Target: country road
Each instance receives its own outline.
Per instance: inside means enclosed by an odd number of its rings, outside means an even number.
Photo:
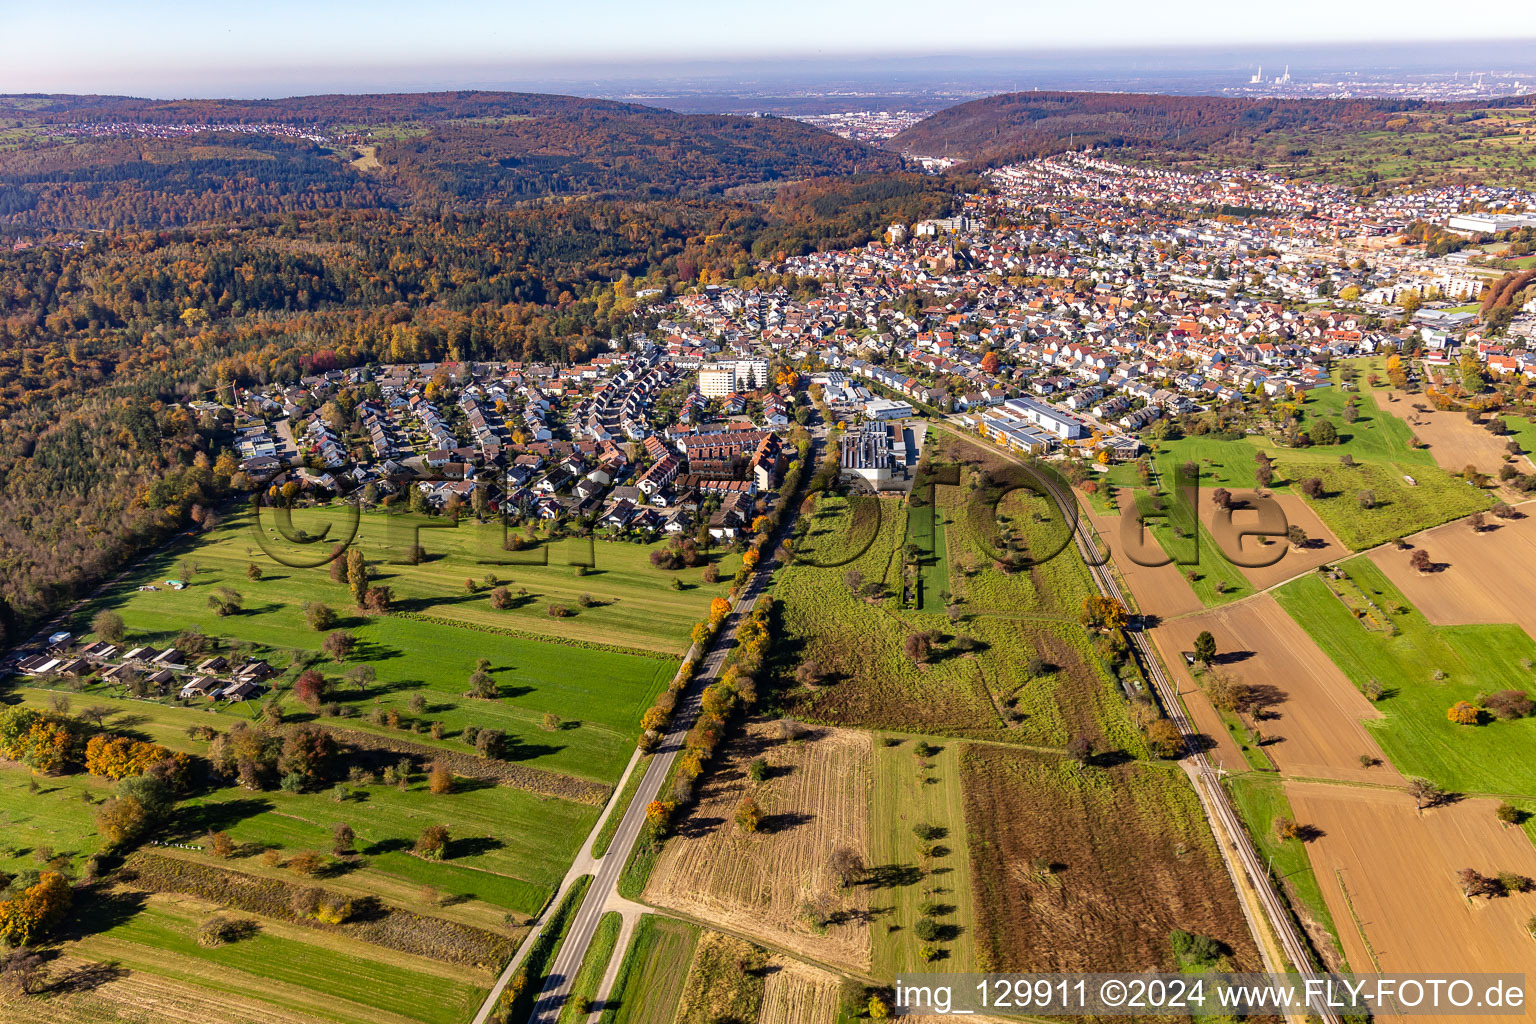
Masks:
[[[669,731],[664,735],[624,813],[604,856],[590,856],[591,842],[604,821],[600,818],[550,906],[556,906],[568,887],[582,874],[592,874],[592,881],[572,919],[569,930],[556,955],[529,1020],[533,1024],[554,1024],[571,993],[571,988],[604,913],[616,909],[627,916],[598,991],[590,1021],[597,1021],[640,907],[618,896],[618,881],[643,828],[648,804],[657,798],[699,710],[702,691],[719,676],[741,623],[750,615],[779,565],[770,553],[753,572],[678,702]],[[504,987],[540,930],[532,930],[483,1003],[473,1024],[486,1024]],[[821,429],[815,430],[806,468],[813,472],[819,461],[826,438]],[[771,552],[792,527],[799,511],[791,507],[765,551]],[[614,801],[625,786],[622,778],[614,790]]]
[[[555,1024],[602,917],[616,893],[618,880],[644,826],[647,804],[657,798],[699,709],[702,689],[716,679],[735,640],[735,634],[742,621],[749,616],[772,574],[767,569],[753,573],[735,607],[723,624],[674,713],[671,728],[663,738],[627,808],[605,855],[597,861],[593,880],[571,922],[571,926],[551,966],[545,985],[530,1017],[531,1024]],[[612,955],[621,958],[624,950],[616,947]]]

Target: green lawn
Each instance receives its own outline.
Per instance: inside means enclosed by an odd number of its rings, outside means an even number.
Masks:
[[[1251,772],[1227,777],[1224,783],[1260,852],[1284,886],[1298,913],[1309,916],[1322,925],[1333,939],[1335,953],[1341,961],[1343,957],[1337,930],[1311,865],[1305,844],[1299,839],[1278,840],[1274,830],[1274,821],[1279,817],[1295,818],[1280,779]]]
[[[1322,497],[1307,501],[1333,533],[1351,550],[1366,549],[1491,507],[1495,499],[1487,492],[1477,489],[1433,465],[1406,465],[1395,463],[1361,463],[1350,468],[1336,462],[1303,462],[1299,456],[1281,460],[1282,470],[1292,482],[1309,477],[1319,477],[1325,490]],[[1371,508],[1362,507],[1359,495],[1368,490],[1375,499]],[[1411,476],[1415,482],[1410,485],[1404,476]]]
[[[28,789],[33,777],[25,767],[6,762],[0,768],[0,870],[12,875],[28,869],[39,869],[43,862],[55,856],[68,856],[73,872],[77,874],[85,859],[97,852],[102,845],[93,820],[94,804],[85,802],[84,796],[97,803],[110,795],[110,785],[85,775],[38,778],[36,793]]]
[[[1276,408],[1295,410],[1304,429],[1325,419],[1338,431],[1339,444],[1301,448],[1280,447],[1267,437],[1251,435],[1235,441],[1198,436],[1157,443],[1156,463],[1165,485],[1170,487],[1175,467],[1192,460],[1199,467],[1201,488],[1251,489],[1257,485],[1255,454],[1262,450],[1275,461],[1274,489],[1297,491],[1299,481],[1315,476],[1324,483],[1323,496],[1306,499],[1326,525],[1352,550],[1361,550],[1492,506],[1493,498],[1438,468],[1429,450],[1411,448],[1412,430],[1399,418],[1380,409],[1363,379],[1373,366],[1367,361],[1355,361],[1360,391],[1347,391],[1341,385],[1341,371],[1334,370],[1334,386],[1306,393],[1301,399],[1277,399]],[[1243,576],[1233,566],[1221,564],[1219,552],[1209,568],[1202,549],[1202,579],[1194,584],[1197,594],[1207,606],[1243,595],[1241,588],[1216,595],[1214,585],[1220,579],[1235,587]],[[1358,414],[1354,423],[1345,422],[1345,408],[1353,398]],[[1373,508],[1362,508],[1359,497],[1364,490],[1374,494]],[[1348,454],[1357,465],[1344,468],[1338,460]],[[1167,550],[1169,543],[1159,530],[1154,530]]]
[[[605,854],[622,819],[649,766],[652,755],[646,753],[637,761],[623,789],[613,802],[613,807],[594,841],[592,855],[600,857]]]
[[[177,821],[186,823],[187,840],[196,842],[212,825],[224,829],[238,844],[273,845],[290,853],[304,850],[329,851],[331,828],[339,821],[350,824],[357,835],[357,848],[366,858],[368,870],[463,898],[475,898],[528,915],[536,914],[552,894],[597,817],[599,809],[568,801],[540,797],[511,787],[475,786],[462,779],[463,790],[445,795],[432,795],[418,778],[406,793],[382,784],[356,790],[362,798],[338,803],[327,794],[254,793],[229,787],[181,803]],[[448,859],[436,863],[412,855],[408,850],[422,830],[433,823],[446,825],[455,844]]]
[[[187,551],[159,557],[101,596],[77,620],[83,626],[99,608],[112,608],[122,615],[130,642],[168,645],[183,629],[196,628],[226,644],[245,641],[280,668],[318,656],[323,635],[308,627],[302,607],[311,600],[329,604],[342,617],[338,625],[358,638],[357,648],[344,665],[321,659],[317,666],[335,685],[352,664],[371,664],[379,679],[367,694],[333,685],[334,698],[360,714],[344,724],[369,730],[368,715],[376,708],[395,708],[409,721],[441,722],[452,737],[468,724],[505,730],[514,745],[516,759],[538,767],[603,782],[614,782],[634,747],[640,714],[677,670],[674,657],[541,640],[534,634],[496,631],[522,628],[513,616],[498,625],[483,594],[466,600],[458,568],[460,593],[445,606],[423,597],[400,600],[404,613],[372,617],[354,612],[345,586],[332,582],[326,569],[274,569],[269,562],[260,581],[246,579],[246,567],[262,555],[248,555],[247,534],[236,518]],[[483,656],[502,696],[493,701],[464,698],[469,677]],[[411,594],[419,571],[439,564],[382,567],[379,581]],[[207,606],[208,597],[222,585],[242,594],[244,611],[220,618]],[[189,559],[199,566],[188,589],[140,592],[135,587],[174,576]],[[623,586],[621,569],[600,570],[578,582],[606,601],[602,586]],[[704,587],[680,595],[660,587],[669,598],[708,602]],[[643,550],[632,545],[610,545],[630,561],[642,558]],[[564,725],[553,733],[542,728],[546,712],[558,716]],[[284,708],[298,721],[309,713],[291,699]],[[418,694],[429,702],[420,715],[407,707]],[[624,640],[623,636],[593,625],[601,638]],[[467,604],[485,605],[484,614],[469,616]],[[610,609],[582,610],[573,621]],[[658,611],[658,629],[671,629]]]
[[[1379,705],[1386,718],[1365,722],[1393,764],[1406,775],[1426,777],[1454,791],[1536,796],[1536,762],[1529,754],[1536,746],[1536,718],[1463,727],[1447,721],[1446,710],[1458,700],[1473,700],[1479,693],[1506,688],[1536,689],[1536,677],[1525,665],[1536,664],[1536,642],[1515,625],[1435,626],[1422,617],[1369,559],[1355,558],[1342,564],[1349,577],[1390,613],[1396,635],[1366,629],[1314,573],[1276,590],[1276,598],[1356,686],[1363,687],[1377,679],[1388,695]]]
[[[894,736],[876,738],[870,814],[870,868],[874,880],[870,893],[870,909],[887,908],[873,928],[873,968],[877,977],[891,977],[906,971],[933,970],[957,972],[975,971],[975,916],[972,903],[971,856],[965,823],[960,763],[961,743],[946,741],[934,755],[922,760],[914,753],[919,738]],[[919,906],[930,901],[952,908],[934,919],[954,929],[952,938],[935,944],[945,955],[933,964],[926,964],[918,951],[925,943],[915,936],[913,926],[924,916]],[[912,829],[919,825],[933,825],[945,830],[935,845],[943,853],[925,861],[920,852],[921,842]],[[941,886],[943,893],[927,891]]]
[[[700,931],[692,924],[647,914],[640,919],[620,967],[612,992],[604,1008],[602,1024],[673,1024],[689,971]]]
[[[909,505],[907,516],[907,543],[918,545],[919,574],[918,609],[936,612],[943,611],[944,595],[950,592],[948,551],[945,519],[939,509],[924,499]]]
[[[730,552],[711,554],[721,580],[713,585],[702,582],[703,567],[670,571],[653,567],[648,558],[657,545],[571,538],[538,543],[527,551],[503,551],[504,530],[498,520],[481,524],[466,516],[456,528],[445,519],[371,511],[360,515],[353,544],[365,553],[378,582],[392,586],[398,607],[476,624],[508,627],[531,633],[678,654],[686,649],[691,625],[706,615],[711,598],[724,595],[741,558]],[[248,606],[318,600],[342,609],[351,604],[345,585],[331,582],[328,565],[293,569],[273,557],[305,565],[328,555],[332,539],[343,539],[353,532],[348,507],[337,505],[293,511],[291,528],[328,539],[302,546],[286,541],[271,510],[264,511],[259,524],[248,511],[238,512],[210,534],[186,539],[110,595],[108,604],[134,595],[134,585],[177,577],[179,563],[190,558],[202,568],[182,597],[194,597],[201,613],[213,586],[226,583],[246,595]],[[492,609],[487,574],[514,591],[528,591],[511,610]],[[253,562],[282,586],[247,585],[246,568]],[[417,565],[404,564],[411,545],[419,543],[428,559]],[[550,603],[564,604],[577,613],[567,618],[553,618],[546,612]],[[591,608],[577,608],[578,599],[584,592],[596,600]],[[573,562],[593,562],[583,575]],[[466,592],[465,580],[475,581],[475,593]],[[673,580],[681,581],[685,589],[673,590]],[[183,610],[193,601],[172,605]]]
[[[195,941],[196,927],[210,914],[191,901],[157,900],[124,921],[99,923],[104,927],[71,946],[73,952],[191,986],[239,995],[311,1017],[351,1024],[374,1010],[427,1024],[451,1024],[471,1017],[489,987],[463,978],[463,971],[318,932],[311,935],[301,928],[261,920],[254,936],[218,947],[204,948]]]

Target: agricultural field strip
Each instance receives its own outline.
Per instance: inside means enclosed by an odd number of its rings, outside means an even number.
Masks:
[[[1273,930],[1291,963],[1304,966],[1310,962],[1305,942],[1291,919],[1283,901],[1268,878],[1248,836],[1203,753],[1193,749],[1181,764],[1189,776],[1220,847],[1234,885],[1241,894],[1251,890],[1259,899],[1265,920],[1249,918],[1254,937],[1270,971],[1279,969],[1284,965],[1275,963],[1269,951],[1266,925]],[[1128,635],[1146,672],[1156,688],[1167,713],[1186,738],[1194,733],[1178,697],[1177,688],[1173,686],[1144,637],[1137,631]],[[1079,527],[1074,538],[1100,592],[1118,598],[1118,587],[1113,578],[1092,562],[1093,538]],[[1051,488],[1053,499],[1064,516],[1068,515],[1074,497]],[[1318,1012],[1325,1024],[1343,1024],[1333,1009],[1319,1005]],[[1241,868],[1227,857],[1228,844],[1237,853]],[[1240,901],[1248,914],[1250,905],[1246,898]],[[1251,880],[1245,888],[1243,877]],[[1227,843],[1219,841],[1224,833]]]

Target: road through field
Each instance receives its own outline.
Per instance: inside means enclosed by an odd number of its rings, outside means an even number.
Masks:
[[[594,876],[555,958],[529,1020],[535,1024],[552,1024],[558,1017],[605,911],[618,909],[627,916],[601,989],[612,984],[613,966],[624,954],[625,940],[632,931],[637,908],[618,897],[617,884],[645,822],[646,806],[657,797],[697,713],[703,688],[716,679],[734,642],[737,628],[750,615],[771,576],[770,566],[753,574],[731,614],[727,617],[676,708],[671,729],[663,738],[623,815],[606,853],[599,858],[591,855],[591,843],[604,822],[600,819],[549,907],[555,908],[574,879],[588,873]],[[548,910],[544,921],[530,933],[476,1014],[473,1024],[487,1024],[505,986],[548,919]],[[614,789],[615,800],[624,787],[623,779]],[[599,990],[596,1002],[599,1006],[607,991]]]

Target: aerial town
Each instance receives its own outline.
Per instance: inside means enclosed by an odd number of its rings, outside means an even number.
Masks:
[[[989,171],[989,192],[960,197],[955,217],[889,226],[885,239],[855,250],[819,252],[762,268],[820,281],[818,298],[712,286],[665,301],[657,329],[633,334],[589,363],[567,366],[501,363],[392,365],[328,371],[289,385],[240,392],[237,427],[242,468],[252,479],[282,485],[291,477],[314,495],[363,493],[371,503],[408,486],[430,510],[472,505],[535,519],[588,521],[618,534],[691,536],[702,523],[714,538],[732,540],[783,469],[782,435],[819,400],[849,423],[946,416],[994,443],[1028,455],[1130,460],[1165,417],[1330,386],[1328,367],[1335,360],[1409,346],[1422,350],[1423,372],[1450,370],[1467,350],[1495,373],[1536,378],[1536,305],[1529,303],[1508,322],[1505,339],[1484,338],[1471,303],[1497,274],[1497,238],[1536,227],[1536,194],[1506,188],[1442,187],[1362,202],[1347,190],[1257,174],[1190,175],[1136,168],[1082,153]],[[1440,254],[1400,242],[1412,224],[1432,224],[1470,245]],[[345,417],[333,401],[344,388],[363,397]],[[1238,220],[1220,212],[1239,207],[1254,213]]]

